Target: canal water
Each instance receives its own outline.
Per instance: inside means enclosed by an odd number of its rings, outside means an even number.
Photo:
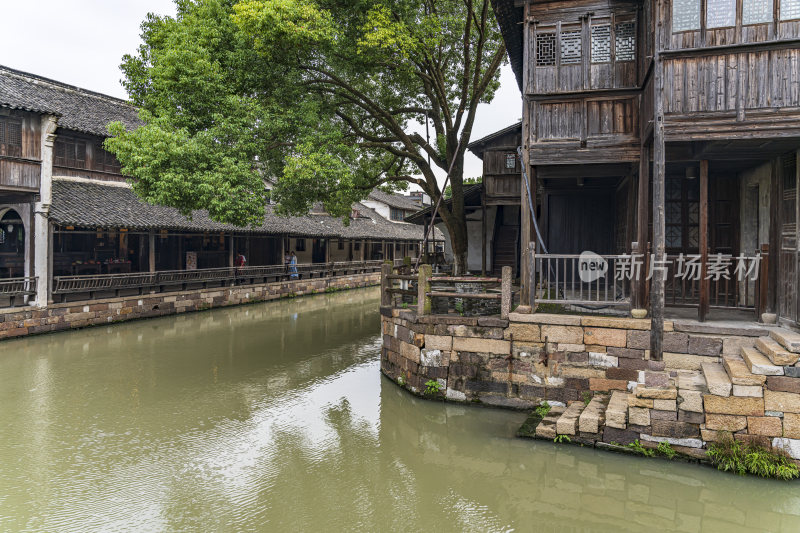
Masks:
[[[367,289],[144,321],[0,343],[0,531],[365,531],[800,531],[800,485],[739,477],[692,465],[623,456],[571,446],[514,438],[525,413],[446,404],[415,399],[379,374],[378,291]]]

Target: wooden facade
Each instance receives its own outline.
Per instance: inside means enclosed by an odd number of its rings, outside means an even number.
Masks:
[[[494,6],[523,96],[522,159],[527,161],[537,217],[551,252],[579,253],[593,249],[599,253],[653,253],[657,262],[685,254],[701,254],[705,275],[710,257],[764,254],[766,280],[754,284],[704,282],[691,287],[662,282],[659,275],[634,287],[632,307],[648,307],[654,319],[655,339],[665,304],[696,306],[701,320],[715,307],[747,308],[777,313],[782,322],[797,325],[800,317],[797,158],[800,147],[800,1],[796,0],[496,0]],[[532,228],[523,222],[521,250],[526,251],[534,238]],[[603,205],[613,214],[607,216],[594,208]]]

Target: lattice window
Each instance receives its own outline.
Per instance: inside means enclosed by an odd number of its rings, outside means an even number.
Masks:
[[[611,56],[611,34],[610,25],[596,25],[591,27],[591,63],[606,63],[610,62]]]
[[[86,168],[86,144],[84,141],[70,138],[64,138],[55,141],[55,156],[54,165],[75,168]]]
[[[539,33],[536,37],[536,66],[554,66],[556,63],[556,37],[555,33]]]
[[[773,17],[773,0],[743,0],[742,24],[747,25],[771,22]]]
[[[615,25],[615,57],[616,61],[631,61],[635,60],[635,25],[633,21],[628,22],[620,22]]]
[[[672,16],[673,32],[678,32],[696,30],[700,29],[700,0],[673,0],[672,7]]]
[[[96,144],[94,150],[94,170],[97,170],[112,173],[120,173],[120,164],[114,155],[103,149],[102,144]]]
[[[562,31],[561,34],[560,59],[561,65],[580,64],[581,62],[582,50],[582,40],[580,30],[575,31]]]
[[[707,0],[706,17],[706,27],[711,29],[716,28],[730,27],[735,26],[736,6],[736,0]]]
[[[781,0],[780,5],[780,19],[781,21],[797,19],[800,18],[800,0]]]
[[[0,120],[0,155],[5,155],[15,157],[21,157],[22,137],[22,130],[21,123],[13,120]]]

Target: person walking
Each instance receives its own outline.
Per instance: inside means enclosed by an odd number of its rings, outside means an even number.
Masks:
[[[297,258],[293,250],[290,255],[289,267],[290,277],[292,279],[298,279],[299,277],[297,267]]]

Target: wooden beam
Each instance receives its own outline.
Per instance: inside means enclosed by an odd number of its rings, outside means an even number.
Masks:
[[[149,272],[155,272],[156,266],[156,260],[155,247],[156,243],[155,232],[154,230],[150,230],[148,234],[148,264]]]
[[[486,234],[487,230],[487,218],[486,200],[485,196],[486,190],[484,185],[481,196],[482,212],[481,221],[482,219],[482,235],[481,258],[482,277],[486,275],[487,265],[486,254],[487,256],[487,238]]]
[[[777,313],[777,295],[780,255],[781,211],[781,206],[782,189],[780,181],[780,158],[772,159],[771,165],[770,184],[771,188],[770,193],[770,217],[769,240],[769,253],[767,289],[767,300],[766,305],[768,313]]]
[[[653,243],[655,266],[663,265],[665,257],[665,153],[664,130],[664,65],[660,56],[661,50],[665,48],[664,26],[667,20],[666,12],[667,8],[664,0],[656,0],[656,20],[654,66],[654,132],[653,155]],[[651,312],[651,360],[662,361],[663,355],[664,304],[665,283],[662,274],[656,270],[651,282],[650,298]]]
[[[700,297],[698,309],[698,319],[702,322],[706,321],[706,316],[710,306],[710,283],[706,278],[708,266],[708,237],[709,231],[708,222],[709,208],[708,185],[708,178],[709,164],[708,160],[700,160],[700,207],[699,230],[699,244],[701,259]]]

